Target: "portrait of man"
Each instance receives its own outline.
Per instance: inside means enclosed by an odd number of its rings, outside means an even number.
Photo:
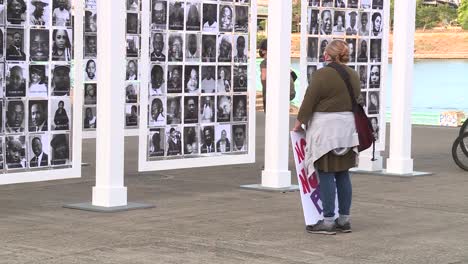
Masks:
[[[248,32],[248,6],[235,6],[235,24],[234,28],[235,32],[244,32],[244,33]]]
[[[159,61],[164,62],[166,59],[166,55],[164,54],[165,48],[165,35],[161,33],[154,33],[152,36],[152,51],[150,57],[151,57],[151,61]]]
[[[350,57],[350,62],[356,62],[356,39],[346,39],[347,44],[348,42],[348,46]]]
[[[178,33],[174,33],[170,35],[169,36],[169,40],[168,61],[173,62],[182,62],[183,58],[183,42],[182,35]]]
[[[51,164],[54,165],[65,165],[69,163],[69,135],[67,134],[54,134],[50,144],[52,148],[51,153],[52,151]]]
[[[47,137],[42,135],[32,135],[30,138],[30,144],[31,148],[30,153],[30,158],[32,156],[29,163],[29,167],[32,168],[48,166],[49,164],[48,158],[48,154],[47,154],[43,151],[44,147],[42,140],[45,139],[46,145],[47,143]]]
[[[217,13],[217,5],[215,4],[205,4],[204,2],[203,7],[203,21],[202,19],[203,27],[203,31],[206,32],[218,32]]]
[[[97,107],[87,107],[85,108],[84,117],[83,128],[86,129],[94,129],[97,127],[96,108]]]
[[[13,64],[13,67],[12,65],[8,65],[8,67],[11,67],[7,73],[6,80],[6,96],[9,97],[24,97],[26,94],[26,84],[25,73],[26,71],[23,64]]]
[[[318,21],[319,11],[320,10],[312,9],[307,10],[309,11],[308,13],[309,19],[308,17],[309,25],[308,30],[310,35],[317,35],[319,32],[319,25]]]
[[[234,95],[233,98],[234,107],[233,118],[234,121],[247,121],[247,96],[245,95]]]
[[[56,0],[58,1],[54,1],[53,10],[53,25],[56,26],[62,26],[62,27],[71,25],[71,21],[69,8],[70,8],[69,0]]]
[[[181,93],[182,91],[182,66],[180,65],[169,65],[168,68],[168,74],[167,81],[168,79],[167,88],[167,92],[170,93]]]
[[[231,107],[232,109],[231,102],[231,98],[230,96],[222,95],[223,96],[218,96],[217,101],[217,122],[229,122],[231,119]]]
[[[202,62],[216,62],[216,36],[212,35],[203,35],[202,38]]]
[[[85,57],[92,58],[96,58],[97,54],[97,40],[96,35],[85,35],[85,41],[84,51]]]
[[[133,127],[138,126],[138,109],[136,105],[126,105],[126,117],[125,126],[128,127]]]
[[[199,9],[200,11],[200,3],[191,3],[187,2],[187,11],[186,30],[189,31],[200,31],[201,27],[201,19]]]
[[[234,125],[232,126],[233,136],[233,142],[234,142],[232,151],[239,152],[247,151],[246,129],[246,125]]]
[[[370,52],[370,61],[373,62],[381,62],[381,44],[382,40],[380,39],[371,39],[370,42],[371,47]]]
[[[24,33],[24,29],[8,28],[7,31],[7,44],[8,46],[6,50],[6,60],[21,61],[25,61],[26,57],[26,56],[23,50],[24,44],[23,39]]]
[[[172,30],[183,30],[184,28],[184,3],[180,2],[170,2],[169,5],[169,29]]]
[[[185,58],[186,62],[200,62],[200,53],[201,47],[200,38],[201,38],[199,34],[187,34],[186,37],[186,47]]]
[[[214,135],[213,126],[206,126],[202,128],[201,135],[202,135],[201,140],[202,145],[200,146],[201,153],[214,153],[215,151],[214,139]]]
[[[348,8],[358,8],[358,0],[348,0]]]
[[[96,33],[97,31],[97,15],[95,11],[87,10],[85,10],[85,16],[84,21],[85,23],[84,32],[89,33]]]
[[[25,112],[24,105],[23,101],[7,101],[6,104],[7,111],[6,112],[6,117],[5,132],[8,133],[19,133],[24,131],[24,122]]]
[[[126,49],[127,57],[138,57],[139,53],[139,37],[137,36],[127,36],[127,47]]]
[[[48,101],[46,100],[33,100],[29,101],[29,132],[35,132],[48,131],[48,124],[47,120],[48,120],[47,116],[48,110]]]
[[[220,35],[218,39],[219,39],[219,49],[218,47],[219,52],[218,57],[218,62],[231,62],[232,60],[232,43],[231,45],[232,40],[230,35]]]
[[[10,24],[17,25],[21,24],[25,22],[27,6],[24,0],[7,0],[7,20]]]
[[[227,5],[220,5],[219,20],[220,22],[219,27],[219,31],[222,32],[232,32],[233,28],[233,14],[232,7]]]
[[[241,35],[240,36],[236,36],[235,43],[236,44],[234,52],[234,62],[237,63],[246,63],[248,62],[248,58],[247,53],[248,53],[247,44],[247,36]]]
[[[88,84],[84,84],[85,88],[84,97],[84,104],[87,105],[95,105],[97,101],[97,84],[95,83],[86,83]]]
[[[167,100],[167,115],[166,122],[167,120],[167,125],[178,124],[182,123],[181,122],[181,98],[182,97],[179,96],[175,97],[168,97]]]
[[[25,147],[25,136],[7,136],[6,139],[6,161],[7,169],[11,169],[26,168]]]
[[[150,96],[159,95],[165,94],[166,93],[165,89],[164,70],[161,65],[153,65],[151,71],[151,85]]]
[[[383,0],[373,0],[372,3],[372,8],[375,9],[383,9]]]
[[[308,38],[307,61],[312,62],[316,62],[318,58],[317,59],[318,51],[318,38],[314,38],[310,37]]]
[[[216,127],[216,135],[217,133],[216,139],[217,137],[216,146],[216,151],[220,153],[230,152],[231,150],[230,133],[231,135],[230,126],[228,125],[221,125]]]
[[[138,68],[137,61],[135,60],[128,60],[127,62],[126,79],[127,80],[134,81],[138,80]]]
[[[164,112],[165,107],[163,103],[164,101],[159,98],[153,98],[151,102],[151,106],[149,120],[148,118],[149,126],[160,126],[165,125],[166,117],[165,113]]]
[[[373,0],[363,0],[359,1],[361,2],[361,8],[366,9],[370,9],[371,7],[371,1]]]
[[[321,21],[320,34],[323,35],[331,35],[332,31],[332,24],[333,26],[332,17],[332,11],[330,10],[323,10],[321,14]]]
[[[31,29],[30,32],[30,60],[33,61],[48,61],[49,59],[49,32],[48,30],[36,29]]]
[[[345,0],[335,0],[335,7],[340,8],[344,8],[346,7]]]
[[[334,0],[322,0],[322,7],[333,7],[334,4]]]
[[[149,137],[150,137],[149,144],[149,157],[159,157],[164,156],[164,137],[165,139],[164,132],[164,128],[157,128],[149,130],[151,131]]]
[[[152,0],[152,4],[151,25],[151,29],[154,30],[164,30],[168,27],[166,25],[167,23],[166,15],[167,13],[167,3],[166,1],[158,0]]]
[[[347,12],[346,27],[346,35],[356,35],[358,34],[357,21],[357,12],[355,11],[349,11]]]
[[[198,154],[198,130],[199,130],[198,126],[196,127],[193,126],[189,127],[184,127],[184,153],[185,155],[194,154]]]
[[[358,56],[357,61],[360,62],[368,62],[368,45],[367,40],[363,39],[359,39],[359,45]]]
[[[168,146],[167,151],[167,156],[180,155],[182,154],[181,137],[181,133],[178,127],[177,126],[177,130],[174,126],[169,129],[169,135],[166,137],[168,138],[167,145]]]
[[[380,88],[380,66],[378,65],[372,65],[370,69],[369,86],[369,88]]]
[[[138,101],[138,88],[137,84],[136,84],[131,83],[126,86],[126,103],[137,103]]]
[[[184,123],[198,123],[198,97],[196,96],[191,96],[187,97],[184,97]]]
[[[214,107],[215,97],[213,96],[202,96],[200,100],[200,122],[203,123],[209,123],[214,122]]]
[[[52,84],[53,93],[51,94],[54,96],[68,96],[70,92],[70,68],[69,66],[61,65],[56,65],[53,71]]]
[[[97,80],[96,71],[96,63],[93,59],[89,59],[91,60],[88,60],[85,66],[85,81],[95,81]]]
[[[186,93],[195,94],[199,92],[199,66],[193,66],[189,65],[191,66],[185,66],[185,76],[184,74],[185,91]]]
[[[369,17],[369,13],[363,12],[361,14],[360,20],[359,35],[362,36],[369,36],[369,25],[368,21]]]
[[[234,66],[234,92],[246,92],[247,90],[248,79],[247,76],[247,66]]]
[[[49,19],[50,12],[48,8],[46,12],[46,8],[49,4],[49,0],[31,0],[30,13],[30,21],[29,19],[30,25],[48,26],[49,24]]]
[[[202,76],[201,87],[202,93],[214,93],[216,88],[215,71],[215,66],[202,66]]]

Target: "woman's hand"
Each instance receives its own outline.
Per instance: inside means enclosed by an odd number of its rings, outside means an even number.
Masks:
[[[300,123],[297,119],[293,128],[294,133],[295,132],[303,132],[304,130],[301,125],[302,125],[301,122]]]

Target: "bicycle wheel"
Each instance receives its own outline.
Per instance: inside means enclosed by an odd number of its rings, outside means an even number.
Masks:
[[[466,152],[468,148],[468,132],[465,132],[463,135],[458,137],[453,144],[452,149],[452,156],[454,160],[455,163],[462,169],[468,171],[468,155]]]
[[[468,118],[467,118],[462,125],[459,132],[459,136],[461,136],[465,133],[468,132]]]

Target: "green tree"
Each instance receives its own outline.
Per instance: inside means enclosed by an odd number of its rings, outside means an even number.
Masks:
[[[458,22],[461,26],[463,29],[468,30],[468,0],[462,0],[462,1],[458,9]]]
[[[301,16],[301,1],[297,0],[294,0],[292,4],[292,25],[291,29],[293,33],[300,31],[299,24],[300,26]]]

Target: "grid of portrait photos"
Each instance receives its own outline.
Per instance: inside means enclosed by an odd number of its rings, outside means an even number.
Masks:
[[[171,0],[151,0],[150,65],[150,77],[148,91],[148,143],[147,160],[156,160],[172,158],[210,156],[231,153],[246,154],[248,143],[248,87],[247,83],[248,63],[248,51],[249,1],[243,0],[202,1],[198,0],[175,1]]]
[[[335,39],[341,39],[347,41],[350,51],[350,61],[348,65],[359,73],[361,84],[361,93],[364,100],[366,110],[373,127],[377,141],[378,140],[380,120],[380,102],[382,58],[383,25],[384,9],[383,0],[308,0],[307,19],[307,75],[310,81],[313,72],[324,66],[324,59],[323,54],[325,49],[329,42]]]
[[[83,57],[84,55],[83,72],[83,122],[82,126],[84,131],[92,131],[96,129],[97,123],[97,117],[96,119],[97,111],[97,64],[97,11],[96,0],[85,0],[84,23],[84,34],[83,38],[84,48]]]
[[[0,168],[3,172],[16,170],[43,169],[60,166],[70,167],[71,157],[71,139],[70,132],[72,128],[71,79],[71,62],[73,55],[72,41],[71,4],[69,0],[10,0],[0,2],[0,32],[2,47],[0,51],[0,82],[2,89],[2,99],[0,103]]]

